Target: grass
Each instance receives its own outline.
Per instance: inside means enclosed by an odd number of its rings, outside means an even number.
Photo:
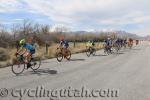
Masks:
[[[0,68],[3,67],[10,65],[12,62],[11,63],[11,58],[10,54],[9,49],[0,48]]]
[[[16,49],[14,48],[7,48],[9,49],[0,48],[0,58],[1,56],[0,61],[0,68],[5,67],[6,67],[12,64],[13,60],[15,60],[15,58],[14,54],[16,53]],[[48,49],[48,53],[46,53],[46,49],[45,47],[41,47],[37,48],[35,55],[35,56],[43,59],[47,59],[54,58],[55,56],[56,50],[59,44],[52,44]],[[81,53],[85,51],[86,49],[86,44],[84,43],[76,43],[75,48],[73,43],[68,43],[70,44],[70,48],[68,49],[70,49],[72,54],[79,53]],[[96,43],[95,46],[96,49],[100,49],[104,47],[103,46],[102,43]],[[4,58],[5,58],[7,59],[3,59],[3,57],[1,57],[3,54]]]

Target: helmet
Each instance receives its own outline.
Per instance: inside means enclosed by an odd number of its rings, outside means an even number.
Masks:
[[[19,44],[22,45],[23,45],[27,42],[25,41],[27,40],[24,39],[20,40]]]

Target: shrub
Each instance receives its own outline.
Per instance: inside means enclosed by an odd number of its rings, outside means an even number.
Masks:
[[[10,58],[8,53],[6,52],[8,51],[2,48],[0,48],[0,61],[5,61],[9,59]]]

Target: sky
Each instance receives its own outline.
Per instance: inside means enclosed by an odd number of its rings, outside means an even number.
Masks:
[[[3,24],[9,26],[16,23],[20,23],[25,19],[29,19],[35,22],[37,22],[43,24],[48,24],[54,26],[61,25],[67,27],[72,30],[78,31],[81,30],[88,31],[97,30],[95,31],[104,30],[121,30],[136,34],[141,36],[150,35],[150,0],[0,0],[0,24]]]

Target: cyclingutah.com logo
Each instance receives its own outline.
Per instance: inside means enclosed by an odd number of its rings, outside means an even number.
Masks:
[[[117,89],[89,89],[84,86],[80,88],[73,88],[69,86],[70,87],[59,89],[51,89],[45,88],[42,86],[37,86],[36,88],[28,89],[27,88],[23,89],[15,89],[9,90],[5,88],[1,88],[0,91],[0,96],[1,98],[5,98],[8,97],[13,99],[14,97],[14,100],[18,99],[19,100],[26,100],[23,98],[47,98],[51,99],[68,98],[105,98],[103,97],[108,98],[114,97],[113,98],[119,97],[119,90]]]
[[[0,97],[7,97],[8,95],[8,90],[5,88],[1,88],[0,91]]]

